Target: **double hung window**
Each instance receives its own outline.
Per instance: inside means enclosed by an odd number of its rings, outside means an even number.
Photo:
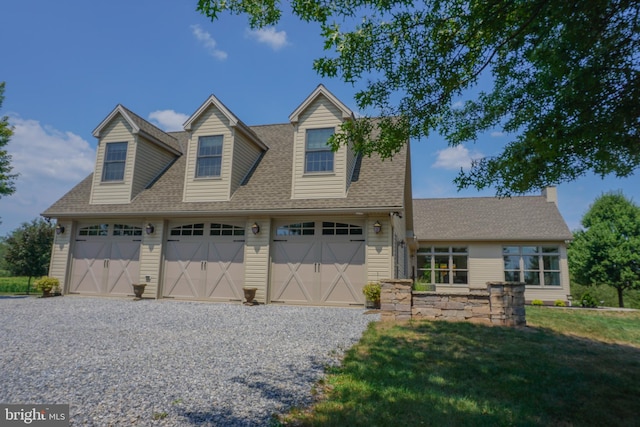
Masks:
[[[195,178],[205,178],[220,177],[221,173],[222,157],[223,137],[221,134],[216,136],[199,136],[197,157]]]
[[[102,179],[104,181],[121,181],[124,179],[124,175],[127,152],[127,142],[115,142],[113,143],[107,143],[105,147],[105,155]]]
[[[328,144],[328,140],[334,133],[334,128],[324,128],[322,129],[308,129],[306,132],[305,157],[305,173],[330,172],[334,172],[334,154],[331,148]]]

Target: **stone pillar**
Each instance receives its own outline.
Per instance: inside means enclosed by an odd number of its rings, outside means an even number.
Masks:
[[[406,321],[411,320],[412,298],[412,280],[406,279],[385,279],[381,281],[381,296],[380,300],[381,306],[381,320],[386,321]]]
[[[525,326],[526,324],[524,290],[525,292],[525,283],[507,282],[487,282],[487,290],[489,291],[490,311],[490,315],[491,323],[509,326]]]

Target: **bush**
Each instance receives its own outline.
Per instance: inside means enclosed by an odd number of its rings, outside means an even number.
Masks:
[[[598,300],[594,297],[588,292],[585,292],[582,296],[580,300],[581,306],[584,307],[594,308],[598,307]]]
[[[557,300],[554,302],[554,306],[559,307],[566,307],[566,305],[565,301],[561,300]]]
[[[534,306],[541,306],[543,305],[543,301],[538,299],[535,299],[531,301],[531,305]]]
[[[415,282],[413,285],[413,290],[418,291],[435,291],[436,287],[434,284],[423,282]]]
[[[368,282],[363,288],[363,293],[368,301],[379,302],[381,293],[381,287],[380,283],[376,282]]]
[[[34,282],[34,286],[35,286],[37,290],[42,291],[45,289],[49,289],[50,290],[55,289],[59,289],[59,279],[58,279],[54,277],[44,276]]]

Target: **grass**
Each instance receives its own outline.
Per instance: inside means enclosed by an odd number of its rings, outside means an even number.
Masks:
[[[529,327],[521,329],[446,322],[372,323],[358,344],[348,351],[341,367],[331,368],[324,382],[319,385],[321,397],[312,408],[294,410],[279,421],[283,424],[311,426],[394,426],[398,425],[425,426],[527,426],[640,425],[637,413],[637,400],[640,393],[640,314],[536,307],[527,307]]]
[[[0,293],[25,293],[27,289],[28,277],[24,276],[18,277],[0,277]],[[34,288],[33,283],[37,278],[32,278],[31,283],[31,292],[36,292]]]

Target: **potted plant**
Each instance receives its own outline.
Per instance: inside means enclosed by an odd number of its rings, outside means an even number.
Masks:
[[[363,293],[365,296],[365,307],[375,309],[380,308],[380,303],[381,287],[380,283],[376,282],[368,282],[363,288]]]
[[[42,292],[42,297],[47,297],[51,296],[51,290],[55,288],[59,290],[59,279],[54,277],[44,276],[34,282],[36,289]]]
[[[134,293],[136,299],[142,299],[142,296],[144,292],[146,285],[147,284],[132,284],[133,289]]]

